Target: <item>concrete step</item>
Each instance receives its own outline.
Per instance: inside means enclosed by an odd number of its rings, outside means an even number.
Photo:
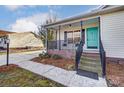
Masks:
[[[100,76],[102,76],[102,69],[100,59],[100,55],[97,53],[98,54],[94,53],[83,53],[81,57],[81,59],[79,65],[79,69],[92,72],[96,73]]]
[[[87,53],[83,52],[82,55],[85,56],[91,56],[92,58],[92,56],[96,57],[100,57],[100,54],[98,53]]]
[[[80,61],[80,65],[92,66],[97,67],[95,66],[100,66],[101,68],[101,63],[100,62],[90,61]]]
[[[100,58],[94,58],[81,56],[81,60],[90,61],[94,61],[99,62],[100,60]]]
[[[102,70],[100,66],[95,66],[97,67],[84,65],[79,65],[79,69],[88,71],[97,73],[99,77],[100,76],[101,78],[102,74]]]

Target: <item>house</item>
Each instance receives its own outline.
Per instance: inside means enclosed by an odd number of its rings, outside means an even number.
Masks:
[[[106,62],[110,62],[108,61],[115,62],[119,62],[124,63],[124,6],[108,5],[104,5],[106,6],[102,6],[97,9],[93,10],[83,14],[72,17],[67,18],[50,24],[44,25],[44,26],[48,32],[48,28],[49,29],[54,32],[54,40],[46,42],[47,51],[50,53],[54,54],[58,54],[63,56],[67,58],[75,58],[76,50],[76,46],[78,46],[80,45],[80,41],[83,41],[82,52],[83,52],[81,56],[80,58],[79,56],[80,62],[78,65],[78,69],[79,69],[92,72],[95,73],[100,76],[105,76],[106,74]]]
[[[6,48],[7,44],[6,46],[5,39],[8,38],[10,39],[10,44],[9,45],[10,49],[25,49],[29,48],[36,49],[40,49],[44,47],[42,41],[37,35],[32,32],[24,32],[18,33],[6,31],[0,31],[0,45],[1,49],[2,49]]]
[[[22,33],[17,33],[9,34],[8,36],[10,40],[10,48],[12,49],[19,48],[17,49],[30,48],[39,48],[40,49],[44,47],[41,39],[39,38],[41,37],[39,37],[35,34],[32,32],[20,32]]]

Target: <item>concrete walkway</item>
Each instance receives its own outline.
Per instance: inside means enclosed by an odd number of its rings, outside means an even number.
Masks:
[[[31,52],[33,53],[19,54],[11,54],[10,57],[10,63],[13,63],[19,65],[20,67],[28,70],[43,76],[55,81],[60,83],[66,86],[73,87],[105,87],[107,86],[106,81],[104,78],[99,78],[99,80],[96,80],[89,78],[83,76],[77,75],[75,71],[68,71],[54,66],[48,65],[46,65],[30,61],[29,60],[34,57],[38,56],[39,52],[34,52],[36,53]],[[5,56],[0,56],[0,65],[6,64],[5,63]]]

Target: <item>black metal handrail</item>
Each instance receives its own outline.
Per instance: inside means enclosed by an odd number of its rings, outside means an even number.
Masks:
[[[80,62],[81,57],[83,50],[83,44],[84,44],[82,40],[81,40],[79,45],[77,45],[76,53],[75,60],[75,64],[76,72],[78,69],[78,65]]]
[[[99,52],[100,50],[100,56],[102,69],[102,76],[104,77],[106,74],[106,55],[102,42],[100,38],[100,47]]]

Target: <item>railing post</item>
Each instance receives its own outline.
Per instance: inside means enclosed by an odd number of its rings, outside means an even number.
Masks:
[[[106,59],[105,55],[106,55],[104,50],[103,52],[103,78],[106,74]]]
[[[83,21],[80,21],[81,29],[81,39],[80,37],[81,41],[83,39],[82,36],[83,25]]]

